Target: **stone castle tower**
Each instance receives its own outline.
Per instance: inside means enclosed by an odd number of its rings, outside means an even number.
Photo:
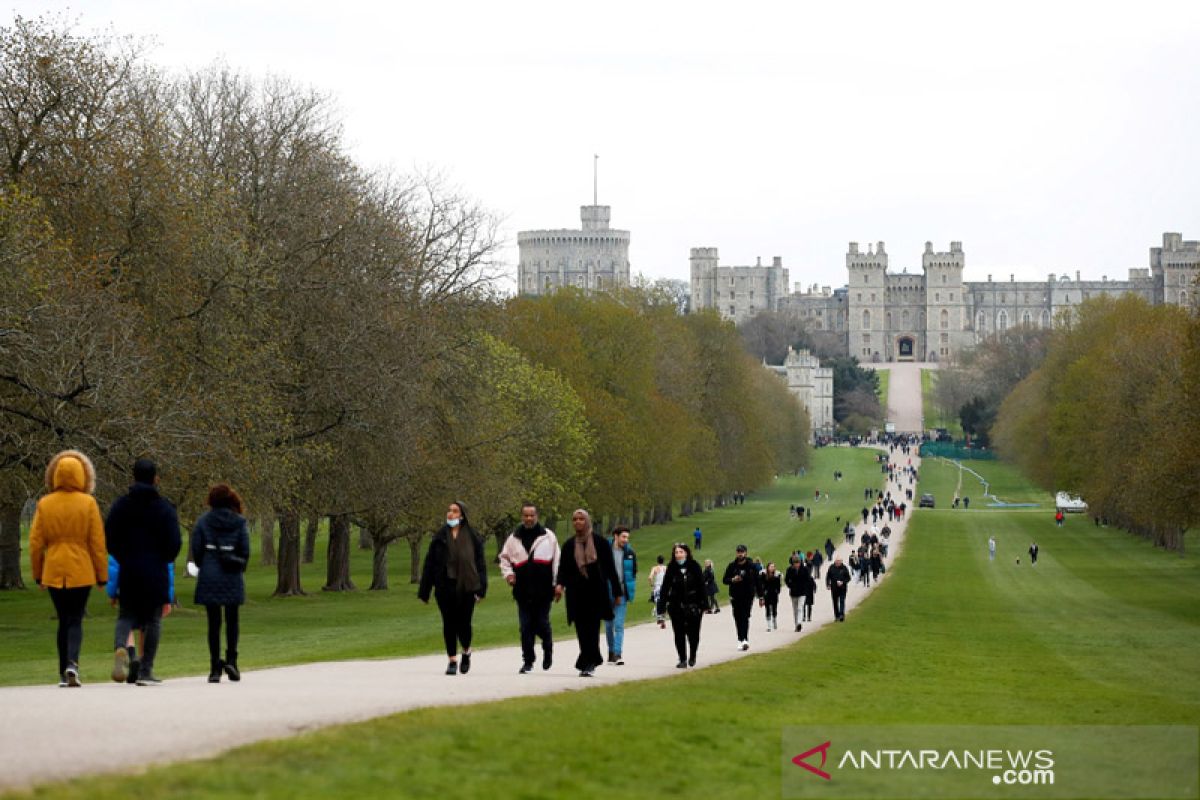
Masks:
[[[846,257],[849,290],[847,327],[849,353],[869,362],[873,353],[884,352],[886,337],[885,321],[888,257],[884,242],[880,241],[877,246],[869,245],[867,253],[860,253],[858,242],[851,242]]]
[[[932,243],[927,241],[922,257],[922,266],[925,279],[925,290],[926,320],[924,349],[929,361],[942,360],[960,349],[970,339],[964,340],[964,333],[968,328],[963,272],[965,265],[965,255],[960,241],[951,241],[949,252],[934,252]]]

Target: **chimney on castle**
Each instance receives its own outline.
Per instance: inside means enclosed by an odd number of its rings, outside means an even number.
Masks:
[[[757,261],[756,266],[761,267],[762,263],[761,256],[759,256],[758,258],[757,256]]]
[[[777,268],[782,267],[782,257],[776,255],[773,259],[773,267]]]
[[[858,244],[857,242],[849,242],[849,254],[853,255],[857,255],[859,253]]]

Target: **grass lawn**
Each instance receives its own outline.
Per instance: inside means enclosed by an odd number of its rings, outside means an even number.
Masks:
[[[246,575],[248,605],[243,609],[239,665],[245,669],[327,660],[393,657],[442,651],[440,619],[434,603],[424,607],[416,598],[416,587],[408,583],[410,561],[408,544],[402,543],[389,550],[391,590],[382,592],[323,593],[325,540],[318,540],[316,563],[302,566],[305,597],[271,598],[276,582],[275,568],[253,563]],[[766,490],[751,495],[743,506],[712,510],[665,525],[646,527],[632,533],[632,544],[638,553],[641,582],[630,621],[652,618],[644,579],[658,554],[669,557],[673,541],[692,542],[691,530],[700,525],[704,535],[701,555],[722,566],[732,559],[735,546],[743,542],[766,560],[775,559],[782,565],[793,548],[813,549],[840,530],[842,520],[862,507],[862,488],[881,483],[874,451],[827,447],[814,452],[813,464],[804,478],[788,477]],[[0,593],[0,626],[7,643],[0,651],[0,685],[49,683],[55,676],[53,611],[47,594],[34,589]],[[195,582],[183,577],[177,586],[181,605],[165,622],[156,669],[162,678],[208,673],[205,609],[191,605]],[[475,613],[475,646],[486,647],[517,642],[516,612],[508,589],[494,566],[489,579],[491,594]],[[85,630],[81,668],[85,679],[106,677],[111,667],[114,612],[99,589],[93,590]],[[831,501],[815,506],[811,522],[799,523],[788,520],[789,504],[810,505],[815,488],[831,494]],[[352,577],[360,588],[370,584],[371,551],[353,550]],[[554,606],[554,625],[565,630],[565,604]],[[831,478],[835,462],[846,476],[836,485]],[[565,520],[557,531],[561,540],[567,535]],[[31,584],[25,547],[25,578]],[[177,565],[180,575],[185,560],[181,555]]]
[[[934,401],[934,389],[938,375],[937,370],[921,370],[922,397],[924,424],[925,429],[945,428],[953,438],[960,441],[964,436],[960,421],[953,415],[944,415]]]
[[[892,577],[851,615],[847,624],[828,627],[794,646],[666,679],[471,707],[422,710],[236,750],[213,761],[172,765],[123,779],[102,777],[41,789],[37,796],[61,798],[218,797],[283,798],[333,796],[478,797],[779,797],[782,729],[787,726],[817,724],[1198,724],[1200,716],[1200,561],[1155,550],[1142,541],[1074,516],[1059,530],[1048,512],[978,508],[967,510],[923,510],[915,516]],[[737,538],[782,544],[796,538],[779,528],[771,504],[783,499],[777,490],[730,511],[727,529],[718,513],[701,517],[724,551]],[[846,457],[847,490],[858,486],[863,454],[844,449],[819,451],[809,479]],[[959,478],[956,467],[927,462],[919,489],[950,498]],[[1041,561],[1032,569],[1023,553],[1033,539],[1041,545]],[[1010,473],[1003,479],[1020,495],[1039,496]],[[998,558],[988,561],[987,536],[998,539]],[[663,543],[691,528],[685,521],[664,536]],[[831,530],[829,520],[815,521],[811,532]],[[790,478],[781,485],[789,492],[801,482]],[[1007,469],[985,462],[979,472]],[[701,649],[729,643],[702,642]]]

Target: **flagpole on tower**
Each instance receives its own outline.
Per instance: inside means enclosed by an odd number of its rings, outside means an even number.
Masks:
[[[593,205],[598,207],[598,154],[594,154],[594,200]]]

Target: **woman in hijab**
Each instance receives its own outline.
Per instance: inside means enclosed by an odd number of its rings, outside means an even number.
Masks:
[[[556,583],[556,599],[565,592],[568,624],[574,625],[581,652],[575,666],[580,670],[580,677],[592,677],[596,668],[603,662],[599,642],[601,621],[613,619],[613,608],[624,601],[621,584],[611,552],[611,547],[597,534],[593,532],[591,519],[587,511],[579,509],[572,514],[572,524],[575,535],[564,543]]]
[[[425,559],[418,596],[426,604],[432,592],[442,615],[444,640],[449,661],[446,675],[467,674],[471,666],[472,620],[475,604],[486,596],[487,574],[483,540],[470,526],[465,506],[457,500],[449,505],[444,523],[432,539]],[[462,647],[461,668],[459,663],[457,648],[460,642]]]

